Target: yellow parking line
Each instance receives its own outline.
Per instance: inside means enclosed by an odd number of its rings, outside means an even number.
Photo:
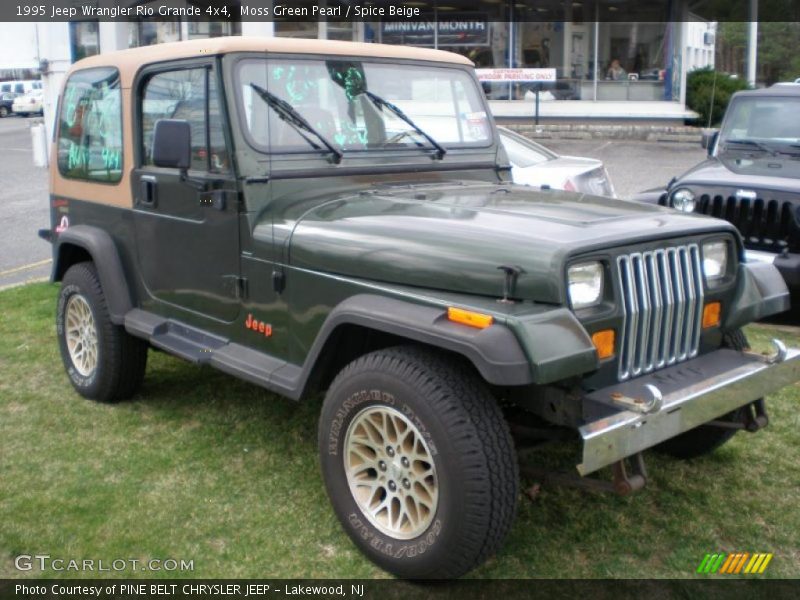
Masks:
[[[33,263],[32,263],[11,269],[4,271],[0,272],[0,277],[12,274],[46,265],[52,262],[52,259],[48,259]]]

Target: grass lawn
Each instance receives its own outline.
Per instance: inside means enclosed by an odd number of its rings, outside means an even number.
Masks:
[[[151,352],[145,384],[135,401],[109,406],[85,401],[74,392],[62,368],[55,337],[54,315],[57,286],[34,284],[0,293],[0,578],[27,576],[92,576],[74,572],[17,572],[12,559],[19,554],[48,554],[53,557],[102,560],[166,558],[193,560],[193,572],[122,572],[127,576],[358,578],[387,577],[358,553],[341,529],[325,497],[316,457],[316,421],[321,398],[298,404],[209,369],[201,369],[161,353]],[[771,552],[775,555],[764,576],[800,578],[800,388],[794,385],[769,399],[771,426],[756,435],[741,433],[711,456],[687,463],[647,453],[650,481],[644,490],[627,498],[544,485],[534,501],[521,494],[515,526],[501,553],[469,576],[481,578],[553,577],[652,578],[708,577],[693,574],[706,552]],[[772,336],[798,346],[800,337],[795,329],[758,326],[747,329],[752,343],[763,350]],[[571,469],[574,447],[543,450],[541,460]]]

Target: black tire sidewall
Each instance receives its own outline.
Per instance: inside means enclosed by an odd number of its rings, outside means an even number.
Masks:
[[[431,575],[431,565],[441,565],[459,542],[459,500],[463,495],[460,460],[449,442],[447,431],[431,407],[424,402],[416,389],[391,374],[379,373],[359,373],[346,379],[334,392],[334,402],[326,402],[320,419],[320,456],[322,472],[332,505],[346,532],[370,559],[388,571],[410,578],[425,578]],[[433,521],[421,535],[409,540],[400,540],[387,536],[371,524],[354,499],[348,485],[344,467],[343,450],[348,428],[354,417],[364,409],[373,406],[389,406],[399,411],[414,424],[425,439],[433,456],[439,490],[438,506]]]
[[[98,304],[91,289],[77,281],[65,281],[58,298],[56,325],[60,351],[67,374],[72,384],[79,393],[88,398],[93,398],[98,396],[103,378],[104,363],[107,351],[103,334],[103,329],[98,309]],[[95,325],[97,341],[97,364],[93,372],[88,376],[83,376],[77,369],[74,364],[67,348],[66,337],[65,315],[68,302],[74,295],[80,295],[85,299],[91,311]]]

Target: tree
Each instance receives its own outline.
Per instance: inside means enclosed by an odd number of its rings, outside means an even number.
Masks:
[[[759,22],[757,51],[758,69],[758,80],[770,85],[779,81],[793,81],[800,76],[800,56],[797,52],[797,44],[800,39],[800,22]],[[726,22],[719,25],[718,34],[718,54],[720,59],[717,68],[744,76],[748,24],[743,22]]]
[[[716,72],[709,68],[692,70],[687,77],[687,87],[686,102],[688,107],[699,114],[699,122],[702,126],[720,124],[732,94],[748,87],[746,81],[723,73]]]

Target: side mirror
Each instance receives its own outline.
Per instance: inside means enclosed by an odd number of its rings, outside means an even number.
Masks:
[[[713,129],[709,130],[704,130],[702,133],[702,137],[701,144],[703,148],[707,150],[707,154],[710,156],[713,154],[719,134],[719,130]]]
[[[183,120],[160,119],[155,124],[152,147],[152,158],[155,166],[169,168],[176,168],[184,172],[191,166],[191,128],[188,122]]]

